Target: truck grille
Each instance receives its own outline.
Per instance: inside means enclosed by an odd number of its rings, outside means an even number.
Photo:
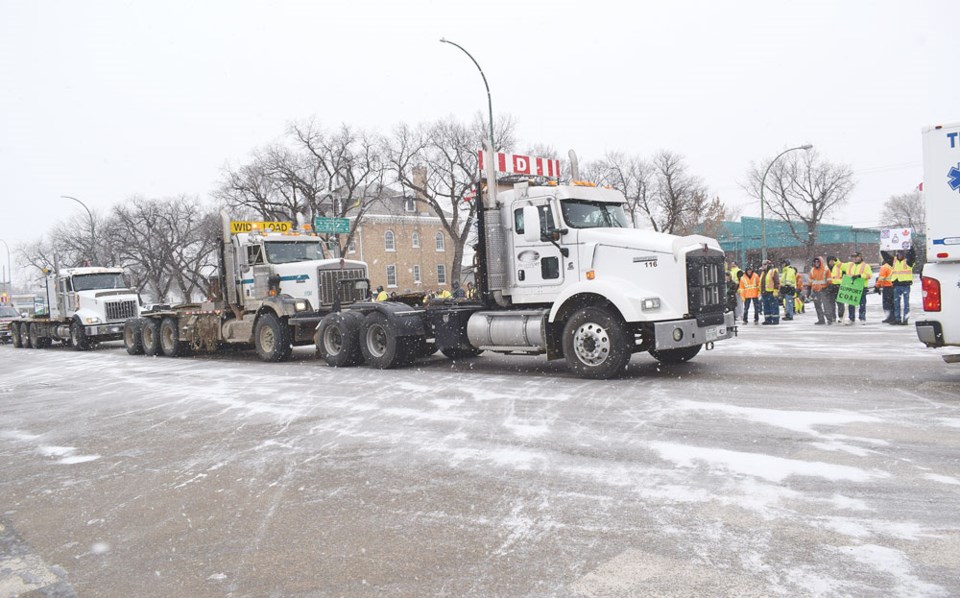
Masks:
[[[725,295],[726,285],[724,269],[724,256],[722,252],[716,250],[704,249],[687,254],[686,259],[688,298],[689,311],[690,315],[696,317],[702,326],[723,323],[723,315],[725,308]]]
[[[137,316],[137,301],[120,301],[118,302],[109,302],[105,304],[107,321],[120,321]]]
[[[345,269],[318,270],[320,304],[324,306],[332,306],[338,298],[342,305],[365,300],[367,291],[366,287],[356,290],[355,285],[347,283],[340,284],[345,281],[366,281],[366,271],[362,268],[349,268]]]

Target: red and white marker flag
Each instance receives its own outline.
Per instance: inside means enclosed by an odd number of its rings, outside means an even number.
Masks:
[[[523,174],[556,178],[560,178],[560,159],[549,159],[496,152],[496,171],[511,174]],[[478,151],[480,173],[485,173],[484,150]]]

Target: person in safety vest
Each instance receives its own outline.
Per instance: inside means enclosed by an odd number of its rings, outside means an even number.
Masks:
[[[784,312],[784,320],[793,320],[795,311],[795,306],[794,299],[796,295],[798,286],[797,282],[798,274],[796,268],[792,267],[789,259],[784,259],[781,264],[782,268],[780,275],[780,294],[783,298]]]
[[[847,274],[855,280],[862,280],[864,287],[868,284],[872,274],[872,269],[869,264],[865,263],[860,252],[856,252],[851,256],[852,260],[847,266]],[[864,288],[859,305],[859,319],[861,323],[865,325],[867,289]],[[847,305],[849,318],[847,325],[855,324],[856,306],[852,305]]]
[[[779,300],[780,278],[779,273],[771,260],[764,261],[764,272],[761,278],[761,294],[763,307],[764,317],[763,325],[779,325]]]
[[[893,298],[894,294],[892,276],[893,272],[892,265],[893,258],[887,254],[883,259],[883,261],[878,272],[878,277],[875,286],[876,292],[881,294],[882,300],[882,307],[885,317],[882,323],[888,324],[893,321]]]
[[[836,302],[843,276],[846,272],[846,265],[833,256],[827,256],[827,267],[830,269],[831,275],[830,279],[831,283],[830,292],[832,300],[829,307],[834,311],[837,321],[842,323],[846,305]]]
[[[387,301],[389,297],[387,293],[384,289],[382,285],[377,287],[377,294],[374,301],[380,302]]]
[[[892,274],[891,278],[893,285],[893,320],[889,323],[897,325],[904,325],[908,324],[910,288],[913,282],[913,269],[916,257],[914,250],[898,250],[892,260]],[[883,257],[890,256],[886,252],[882,252]]]
[[[739,282],[740,278],[743,274],[743,272],[734,260],[728,271],[732,284],[739,288]],[[735,295],[736,304],[734,309],[735,319],[739,321],[742,316],[743,308],[743,299],[738,291]]]
[[[752,266],[747,266],[745,271],[741,277],[738,287],[738,292],[744,302],[742,321],[746,325],[748,322],[749,309],[752,302],[754,308],[754,316],[753,321],[756,325],[759,320],[760,302],[759,304],[760,286],[760,277],[754,270]]]
[[[835,303],[835,292],[838,287],[831,284],[831,271],[824,263],[823,257],[815,257],[812,261],[812,266],[808,278],[808,287],[817,315],[818,320],[814,325],[832,325],[836,320],[836,313],[833,307]]]

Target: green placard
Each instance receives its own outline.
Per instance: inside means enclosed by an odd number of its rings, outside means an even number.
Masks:
[[[850,305],[859,305],[862,297],[865,282],[863,278],[857,278],[855,279],[848,275],[844,275],[837,296],[837,302]]]
[[[350,233],[350,219],[344,218],[316,217],[314,223],[314,230],[318,233]]]

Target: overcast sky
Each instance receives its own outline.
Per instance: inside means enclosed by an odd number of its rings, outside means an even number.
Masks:
[[[467,122],[487,107],[480,75],[462,52],[438,41],[443,36],[465,46],[483,67],[491,87],[494,112],[516,118],[521,146],[544,144],[563,152],[574,147],[583,163],[614,150],[647,156],[662,148],[679,152],[715,195],[751,216],[760,208],[739,187],[750,165],[793,145],[812,143],[829,160],[850,164],[858,183],[849,205],[835,216],[834,222],[864,226],[877,225],[880,206],[891,195],[912,191],[921,180],[920,130],[923,125],[960,121],[960,37],[956,29],[957,2],[602,2],[238,2],[0,1],[0,237],[12,244],[43,235],[57,220],[85,214],[79,204],[58,197],[72,194],[100,213],[134,194],[162,198],[183,193],[205,197],[215,188],[225,164],[242,163],[253,149],[280,138],[291,122],[314,117],[328,129],[343,123],[386,132],[400,122],[417,123],[452,116]]]

